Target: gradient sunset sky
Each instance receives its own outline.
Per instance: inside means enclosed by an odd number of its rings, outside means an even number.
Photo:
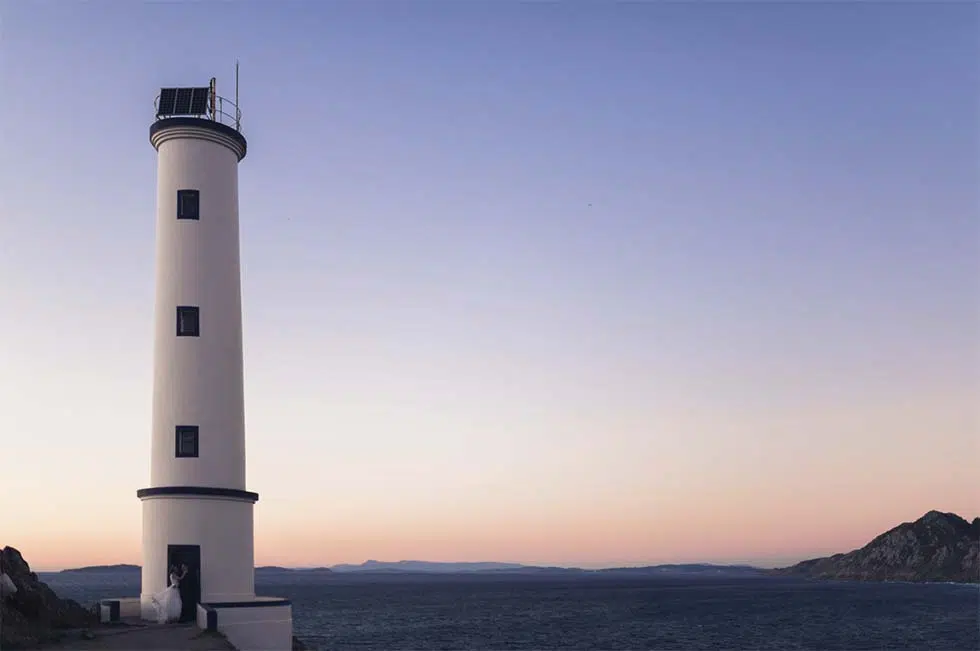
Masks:
[[[205,84],[216,75],[221,94],[233,97],[234,61],[241,60],[241,102],[250,154],[240,167],[249,489],[261,493],[256,509],[256,564],[321,565],[372,559],[491,560],[592,566],[687,561],[775,563],[854,549],[885,529],[934,509],[979,516],[980,278],[979,6],[974,3],[551,3],[414,1],[129,3],[4,1],[0,7],[0,543],[18,547],[36,569],[140,561],[140,504],[134,492],[149,482],[156,158],[147,134],[160,86]]]

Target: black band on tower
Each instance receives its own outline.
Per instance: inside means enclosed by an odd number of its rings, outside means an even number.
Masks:
[[[211,487],[185,486],[164,486],[141,489],[137,491],[137,496],[140,500],[152,497],[164,497],[173,496],[186,497],[190,496],[209,497],[246,501],[253,503],[257,502],[259,498],[258,493],[235,489]]]

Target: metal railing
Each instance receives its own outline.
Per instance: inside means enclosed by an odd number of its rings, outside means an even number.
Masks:
[[[241,111],[234,102],[221,96],[216,95],[210,98],[204,114],[180,114],[181,117],[194,117],[211,120],[233,128],[241,133]],[[156,120],[179,116],[176,114],[159,114],[160,94],[154,99],[154,114]]]

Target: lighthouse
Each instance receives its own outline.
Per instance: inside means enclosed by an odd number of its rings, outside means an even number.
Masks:
[[[142,565],[140,611],[143,619],[155,619],[152,597],[166,588],[171,567],[187,568],[179,586],[183,608],[180,620],[223,632],[240,651],[290,649],[292,638],[291,604],[286,600],[254,595],[253,511],[259,495],[247,489],[243,373],[242,299],[240,266],[238,168],[247,154],[247,141],[241,127],[236,66],[235,101],[218,96],[214,78],[208,86],[162,88],[156,102],[156,111],[148,137],[157,154],[155,296],[150,485],[136,492],[142,503]]]

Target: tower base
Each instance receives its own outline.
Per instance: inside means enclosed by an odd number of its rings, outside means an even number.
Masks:
[[[291,604],[288,600],[269,597],[254,597],[253,599],[237,602],[200,603],[197,612],[197,625],[204,630],[216,631],[222,634],[240,651],[291,651],[293,635]]]
[[[170,568],[185,566],[188,572],[181,583],[181,599],[188,607],[181,619],[192,622],[196,615],[192,607],[198,603],[250,601],[254,599],[253,494],[237,491],[196,487],[156,487],[139,491],[143,513],[143,561],[141,581],[141,595],[144,619],[156,618],[151,599],[167,588]]]

